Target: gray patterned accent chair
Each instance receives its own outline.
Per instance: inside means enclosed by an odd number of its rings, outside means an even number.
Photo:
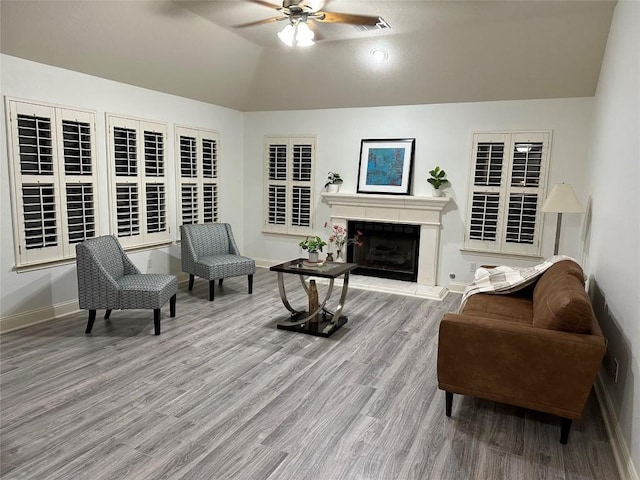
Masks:
[[[253,275],[255,271],[255,261],[248,257],[241,256],[234,239],[230,224],[223,223],[209,223],[207,224],[190,224],[181,226],[182,239],[181,244],[182,270],[189,274],[189,290],[193,290],[194,277],[198,276],[209,281],[209,300],[214,301],[214,287],[217,278],[221,287],[224,278],[244,275],[248,275],[248,293],[252,294]]]
[[[85,333],[90,334],[94,324],[97,309],[106,309],[104,318],[109,319],[112,309],[154,309],[154,334],[160,336],[160,324],[161,308],[169,299],[170,303],[170,316],[175,317],[177,287],[177,276],[165,274],[142,274],[125,254],[116,236],[107,235],[90,239],[76,245],[76,255],[79,303],[80,309],[89,309],[89,318]]]

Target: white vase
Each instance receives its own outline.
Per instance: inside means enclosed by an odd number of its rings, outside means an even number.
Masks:
[[[328,184],[326,188],[327,192],[332,193],[336,193],[339,191],[340,185],[338,184]]]
[[[308,257],[309,261],[317,263],[319,260],[319,252],[315,251],[317,252],[309,252]]]
[[[439,189],[434,188],[433,191],[433,197],[441,197],[443,196],[443,192]]]

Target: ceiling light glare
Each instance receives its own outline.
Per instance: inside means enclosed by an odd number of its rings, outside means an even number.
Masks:
[[[313,37],[314,39],[314,33],[309,27],[306,23],[301,23],[298,25],[296,38],[297,42],[297,46],[304,47],[314,45]]]
[[[517,152],[522,153],[528,153],[531,151],[532,147],[532,145],[530,144],[522,143],[518,143],[517,142],[516,147]]]
[[[278,36],[284,44],[290,47],[296,46],[303,47],[314,45],[314,33],[305,22],[299,22],[301,23],[290,24],[286,25],[282,31],[278,33]]]
[[[377,62],[380,63],[385,61],[388,60],[389,56],[388,52],[386,50],[379,48],[375,48],[371,50],[370,54],[373,59]]]
[[[293,45],[295,33],[295,28],[290,24],[286,25],[282,31],[278,33],[278,36],[283,43],[288,46],[292,47]]]

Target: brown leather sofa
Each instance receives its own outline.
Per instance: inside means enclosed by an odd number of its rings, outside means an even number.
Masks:
[[[470,296],[460,314],[446,313],[440,323],[438,349],[438,387],[446,392],[446,415],[451,416],[453,393],[462,394],[510,404],[561,416],[561,444],[567,442],[572,419],[580,418],[605,352],[605,341],[584,288],[582,268],[573,261],[563,260],[553,265],[540,276],[535,284],[513,294],[495,294],[481,293]]]

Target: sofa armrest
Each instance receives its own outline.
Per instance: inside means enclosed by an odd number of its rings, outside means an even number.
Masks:
[[[537,328],[525,324],[457,314],[445,314],[440,326],[438,348],[438,382],[440,388],[453,393],[465,394],[551,413],[569,418],[579,418],[583,409],[605,352],[604,339],[601,335],[583,335]]]

